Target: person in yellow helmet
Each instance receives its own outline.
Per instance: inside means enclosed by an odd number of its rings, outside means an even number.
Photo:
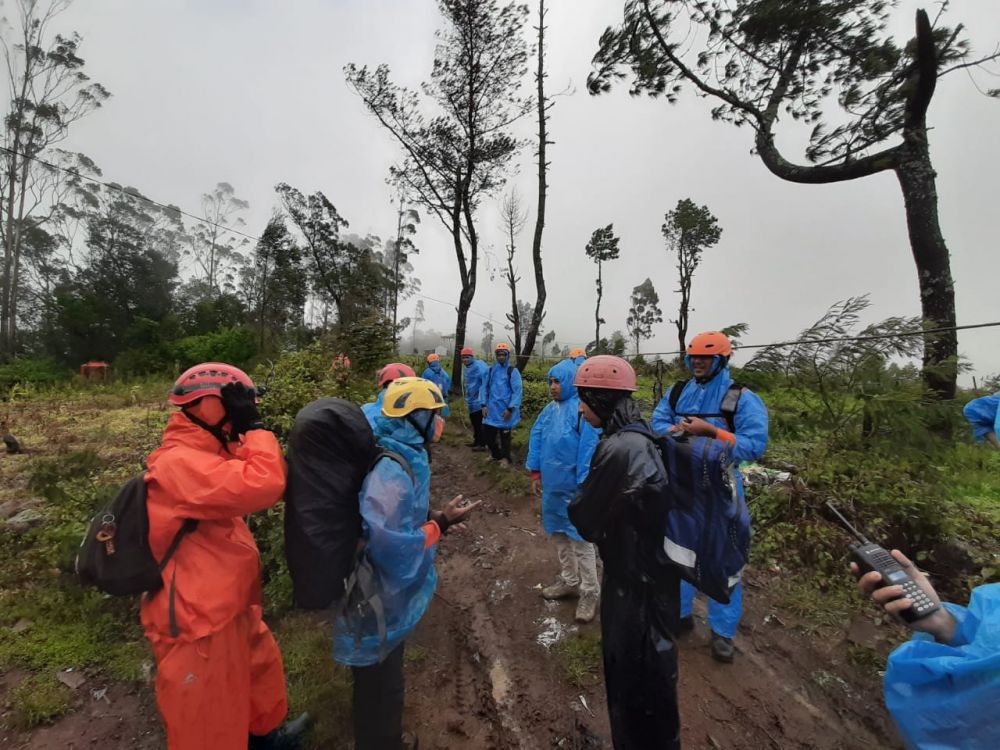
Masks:
[[[368,571],[375,590],[363,592],[366,602],[377,598],[383,613],[381,624],[362,607],[345,607],[337,617],[334,642],[334,660],[352,668],[354,677],[354,729],[356,750],[377,750],[400,747],[404,690],[403,679],[404,643],[423,615],[432,598],[437,579],[433,563],[436,545],[443,534],[460,525],[480,502],[463,505],[463,495],[456,496],[439,511],[429,509],[430,468],[427,447],[440,437],[438,414],[446,403],[438,387],[424,378],[404,377],[396,379],[386,388],[380,416],[375,419],[373,430],[379,447],[386,451],[376,462],[361,487],[360,498],[363,549],[358,568]],[[350,590],[344,596],[352,602]]]

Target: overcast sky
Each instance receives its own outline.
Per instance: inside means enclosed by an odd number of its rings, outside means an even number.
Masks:
[[[677,304],[675,273],[659,232],[665,212],[686,196],[710,207],[724,229],[720,244],[707,253],[694,285],[691,332],[747,321],[747,344],[791,338],[840,298],[871,293],[870,319],[919,313],[917,282],[907,239],[901,194],[892,173],[830,186],[797,186],[774,177],[751,155],[751,132],[709,120],[709,103],[686,94],[679,105],[627,96],[625,84],[609,95],[591,97],[584,86],[600,32],[621,18],[622,3],[605,0],[549,0],[549,88],[574,87],[552,110],[550,188],[544,246],[548,295],[546,329],[555,329],[559,343],[581,346],[593,338],[594,268],[583,252],[593,230],[612,221],[621,240],[621,259],[605,267],[605,331],[624,327],[630,290],[649,276],[659,292],[666,319]],[[135,186],[151,197],[197,212],[201,193],[226,180],[252,205],[245,218],[252,233],[259,233],[277,204],[273,186],[283,180],[305,192],[322,190],[357,232],[391,236],[396,224],[386,175],[399,151],[343,83],[345,63],[390,65],[394,80],[414,86],[429,72],[439,16],[432,0],[175,0],[166,4],[128,0],[78,0],[56,25],[83,34],[86,71],[114,94],[101,110],[74,126],[67,146],[93,157],[110,180]],[[1000,164],[1000,103],[980,95],[967,75],[959,72],[940,83],[930,111],[932,157],[937,170],[942,228],[951,250],[960,325],[1000,320],[997,175]],[[447,306],[426,300],[427,326],[453,332],[459,281],[450,239],[434,219],[425,216],[416,241],[421,253],[414,261],[425,295],[450,302]],[[949,18],[966,23],[975,51],[987,53],[1000,38],[1000,1],[954,0]],[[499,333],[509,301],[504,283],[482,272],[469,324],[471,342],[478,347],[483,317],[492,317]],[[1000,327],[960,333],[960,349],[978,374],[1000,371]],[[477,215],[486,248],[499,257],[504,247],[497,205],[490,203]],[[520,239],[519,265],[525,286],[519,297],[534,300],[530,251],[532,216]],[[535,202],[535,169],[529,148],[513,181],[529,207]],[[665,322],[644,351],[676,349],[674,328]],[[903,0],[895,17],[902,34],[910,30],[914,8],[931,4]],[[781,129],[778,144],[793,145],[801,134]],[[979,74],[981,87],[997,87],[996,79]],[[535,123],[527,120],[521,134],[530,137]]]

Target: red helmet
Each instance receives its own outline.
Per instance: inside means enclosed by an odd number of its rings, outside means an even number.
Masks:
[[[610,355],[597,355],[589,358],[579,366],[572,384],[578,388],[586,388],[628,391],[633,392],[637,390],[637,381],[635,372],[630,364],[622,358]]]
[[[461,356],[474,356],[474,352],[472,348],[470,347],[464,347],[461,351]]]
[[[725,357],[731,356],[733,351],[731,341],[725,334],[715,331],[706,332],[700,333],[693,338],[687,348],[687,356],[713,356],[717,355]]]
[[[208,395],[220,396],[222,387],[231,383],[241,383],[251,390],[256,390],[253,381],[245,372],[238,368],[224,363],[210,362],[200,364],[188,369],[179,377],[169,395],[169,402],[176,406],[184,406]]]
[[[377,379],[379,387],[384,387],[396,379],[402,377],[416,377],[415,371],[408,365],[404,363],[389,363],[380,369],[377,374]]]

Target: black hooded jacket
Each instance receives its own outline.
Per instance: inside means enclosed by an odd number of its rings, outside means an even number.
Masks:
[[[677,575],[667,562],[662,549],[667,513],[667,476],[655,444],[643,435],[620,430],[626,425],[639,423],[649,429],[648,423],[641,418],[637,404],[630,398],[623,398],[615,406],[609,419],[605,420],[602,438],[592,458],[590,472],[569,507],[569,517],[583,538],[597,544],[604,564],[605,574],[621,583],[650,583]]]

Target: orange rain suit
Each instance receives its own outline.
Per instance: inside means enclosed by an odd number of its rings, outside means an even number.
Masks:
[[[161,446],[149,456],[147,476],[150,550],[161,560],[184,519],[198,519],[198,527],[183,538],[163,572],[164,588],[152,597],[142,597],[141,622],[157,661],[156,694],[170,750],[246,750],[249,734],[266,734],[280,725],[288,711],[281,654],[270,632],[261,619],[259,552],[242,516],[274,506],[284,492],[286,470],[279,445],[272,433],[258,429],[245,434],[242,443],[230,443],[228,453],[213,435],[178,413],[170,417]]]

